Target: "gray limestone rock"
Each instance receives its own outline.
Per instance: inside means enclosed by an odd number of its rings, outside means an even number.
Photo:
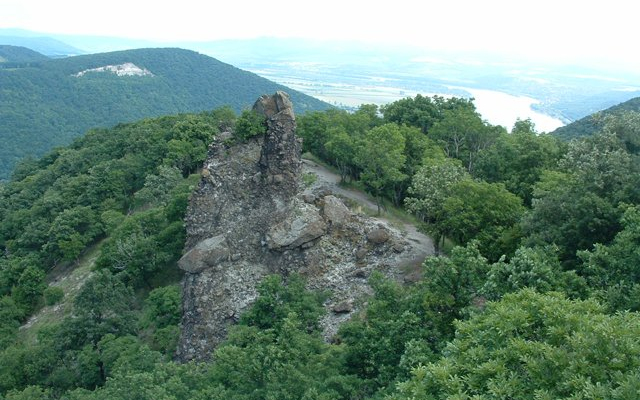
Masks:
[[[354,308],[354,303],[352,299],[351,299],[340,302],[332,307],[332,311],[339,314],[343,313],[347,313],[351,312]]]
[[[224,261],[228,260],[230,256],[229,248],[226,243],[226,239],[224,235],[219,235],[214,237],[203,240],[185,254],[178,262],[178,266],[183,270],[190,273],[198,273],[208,268],[213,267]]]
[[[269,249],[273,249],[282,250],[295,248],[303,245],[325,234],[326,230],[326,224],[315,207],[306,203],[300,203],[297,208],[282,221],[271,227],[268,231],[266,237],[266,241]]]
[[[254,103],[253,110],[263,115],[268,118],[272,118],[279,113],[283,113],[288,115],[292,118],[294,118],[293,105],[287,93],[278,90],[273,96],[263,95]]]
[[[303,193],[302,196],[302,200],[307,203],[312,204],[314,204],[316,200],[316,196],[314,194],[310,193]]]
[[[382,244],[386,242],[390,239],[390,235],[388,230],[383,228],[376,228],[368,233],[367,236],[368,241],[374,244]]]
[[[329,222],[334,226],[340,226],[348,221],[352,214],[350,210],[346,207],[342,201],[335,196],[329,195],[324,197],[324,202],[323,211],[324,215]]]
[[[255,102],[253,110],[266,116],[268,128],[262,145],[259,164],[263,179],[274,188],[278,188],[283,195],[290,197],[297,194],[302,165],[300,159],[302,147],[301,141],[295,136],[296,124],[291,101],[286,93],[279,91],[272,96],[263,95]]]
[[[363,247],[359,247],[355,252],[355,254],[356,260],[361,261],[365,259],[367,255],[367,249]]]

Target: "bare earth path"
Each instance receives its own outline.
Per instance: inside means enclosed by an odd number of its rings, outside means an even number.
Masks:
[[[303,171],[306,173],[314,173],[317,177],[316,184],[328,186],[333,192],[339,196],[353,200],[360,205],[373,211],[377,210],[376,204],[369,195],[358,190],[343,187],[339,186],[340,176],[321,165],[311,160],[303,159]],[[408,240],[416,244],[421,251],[420,257],[423,259],[427,257],[435,254],[433,240],[428,236],[418,231],[415,225],[402,222],[401,230],[405,233]],[[393,226],[397,226],[398,222],[385,217],[384,215],[375,218],[379,219]],[[421,260],[414,260],[421,263]]]

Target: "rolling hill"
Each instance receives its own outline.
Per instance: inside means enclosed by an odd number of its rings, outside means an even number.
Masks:
[[[45,60],[30,65],[0,69],[0,153],[0,180],[7,178],[18,160],[30,155],[39,156],[54,147],[66,144],[92,127],[105,127],[125,122],[161,115],[208,110],[228,105],[237,111],[250,106],[255,99],[262,94],[283,90],[289,92],[297,113],[313,110],[328,109],[330,105],[314,98],[196,52],[175,48],[157,48],[153,49],[140,49]]]
[[[22,29],[0,28],[0,44],[25,47],[49,57],[56,58],[84,54],[88,52],[79,49],[55,38],[51,37],[46,34]]]
[[[636,97],[599,112],[592,114],[559,128],[552,132],[552,134],[564,139],[568,140],[585,136],[590,136],[597,132],[599,128],[598,119],[603,116],[619,114],[626,111],[640,111],[640,97]]]
[[[5,67],[9,64],[10,65],[16,63],[27,63],[43,61],[48,59],[48,57],[42,54],[28,48],[20,46],[4,45],[0,45],[0,67]]]

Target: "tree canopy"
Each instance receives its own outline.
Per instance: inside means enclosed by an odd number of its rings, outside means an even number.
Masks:
[[[411,379],[398,385],[398,393],[389,398],[396,399],[423,398],[439,399],[452,398],[470,399],[475,398],[562,399],[595,399],[599,398],[624,399],[636,397],[640,381],[637,372],[640,361],[640,346],[636,337],[640,332],[639,316],[634,313],[609,315],[594,301],[571,301],[558,294],[538,294],[530,289],[503,297],[502,301],[487,304],[485,311],[466,321],[457,323],[457,336],[448,346],[441,360],[415,368]]]
[[[320,329],[327,294],[310,291],[302,275],[267,276],[260,285],[258,297],[206,363],[179,364],[171,360],[180,332],[181,305],[180,272],[175,266],[186,241],[183,220],[190,194],[200,178],[197,172],[210,140],[221,130],[230,131],[239,142],[260,125],[247,112],[239,117],[228,107],[203,113],[168,116],[93,130],[67,147],[56,148],[39,159],[25,159],[0,189],[0,399],[94,400],[107,399],[478,399],[627,399],[637,397],[639,387],[640,231],[639,116],[633,113],[606,118],[598,134],[567,143],[537,132],[530,120],[517,121],[511,132],[484,123],[470,100],[417,97],[382,106],[363,105],[354,114],[336,110],[309,113],[297,119],[305,150],[337,168],[346,183],[365,188],[381,203],[394,202],[419,219],[419,228],[434,236],[439,252],[412,269],[411,283],[386,279],[375,273],[368,277],[372,292],[333,338],[323,338]],[[60,270],[86,273],[84,286],[75,288],[58,279]],[[48,320],[39,310],[61,312]]]

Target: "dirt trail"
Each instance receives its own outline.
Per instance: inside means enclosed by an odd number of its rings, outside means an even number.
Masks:
[[[356,202],[360,205],[373,211],[377,211],[377,205],[367,194],[357,190],[339,186],[340,176],[336,174],[314,161],[303,159],[303,171],[307,173],[314,173],[317,177],[316,184],[326,185],[337,195],[350,199]],[[428,236],[418,231],[415,225],[403,222],[401,228],[406,234],[406,238],[418,245],[425,257],[430,256],[435,254],[433,240]],[[392,226],[397,226],[399,222],[390,220],[383,215],[375,218],[379,219]]]

